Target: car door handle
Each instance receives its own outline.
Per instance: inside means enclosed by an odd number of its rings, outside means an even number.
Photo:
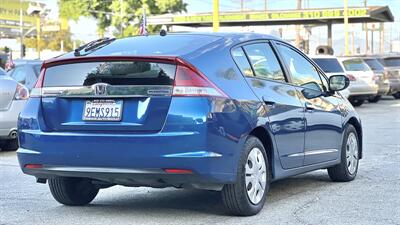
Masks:
[[[307,111],[312,111],[316,109],[313,105],[309,103],[305,103],[305,107]]]
[[[264,97],[262,97],[263,101],[266,105],[271,106],[275,105],[276,102],[272,100],[268,99]]]

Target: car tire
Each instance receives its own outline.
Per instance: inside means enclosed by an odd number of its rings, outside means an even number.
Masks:
[[[355,100],[351,100],[350,102],[353,106],[357,107],[362,105],[363,104],[365,100],[361,99],[353,99]]]
[[[1,146],[0,146],[3,151],[14,151],[18,149],[19,147],[18,139],[13,139],[5,141],[5,143]]]
[[[55,200],[62,204],[72,206],[80,206],[85,205],[91,202],[96,196],[99,191],[99,189],[92,184],[90,179],[84,178],[75,178],[59,177],[57,178],[51,178],[48,182],[51,193]]]
[[[382,96],[381,95],[377,95],[375,96],[374,96],[368,99],[369,102],[372,103],[376,103],[380,100]]]
[[[395,99],[400,99],[400,92],[398,92],[392,95]]]
[[[356,176],[358,171],[359,159],[359,150],[360,142],[358,138],[357,132],[353,125],[349,124],[346,128],[342,144],[341,155],[341,163],[327,169],[329,176],[333,181],[340,182],[346,182],[354,180]]]
[[[269,190],[270,182],[271,178],[270,167],[266,153],[266,152],[262,143],[259,139],[253,136],[249,136],[244,144],[240,159],[239,160],[237,172],[237,181],[233,184],[225,184],[222,191],[222,199],[226,209],[230,214],[240,216],[249,216],[257,214],[263,207],[265,203],[267,194]],[[260,168],[264,165],[264,169]],[[253,195],[250,193],[256,193]]]

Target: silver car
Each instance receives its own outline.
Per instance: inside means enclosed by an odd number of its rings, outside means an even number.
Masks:
[[[0,150],[15,150],[18,148],[17,131],[17,119],[19,114],[23,109],[27,99],[29,98],[29,89],[25,85],[18,82],[11,77],[7,75],[5,71],[0,68]]]
[[[340,61],[344,69],[347,76],[350,80],[350,84],[349,89],[350,93],[349,100],[354,106],[359,106],[363,104],[365,100],[368,100],[378,95],[378,91],[379,87],[376,83],[376,78],[373,71],[371,69],[362,59],[353,57],[351,58],[339,58],[339,62]]]

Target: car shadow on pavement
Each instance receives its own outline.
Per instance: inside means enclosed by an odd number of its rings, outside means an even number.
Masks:
[[[222,216],[227,214],[223,207],[220,193],[216,191],[192,190],[168,188],[164,189],[146,189],[135,194],[135,188],[131,188],[132,192],[127,189],[121,192],[102,197],[102,190],[99,194],[98,198],[85,209],[90,211],[94,208],[97,213],[101,213],[99,210],[109,214],[117,213],[118,214],[133,214],[150,215],[153,213],[167,213],[176,210],[182,212],[189,211],[207,214],[212,214]],[[275,202],[306,192],[316,192],[323,187],[334,184],[330,181],[326,172],[316,172],[297,176],[272,183],[266,204]],[[103,190],[109,194],[113,190]]]

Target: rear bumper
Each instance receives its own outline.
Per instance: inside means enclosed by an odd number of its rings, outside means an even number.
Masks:
[[[400,79],[390,79],[389,82],[390,89],[388,93],[388,94],[392,94],[396,93],[400,91]]]
[[[137,135],[76,134],[68,133],[50,133],[26,131],[19,132],[21,143],[30,143],[33,149],[21,148],[17,152],[20,165],[24,173],[36,176],[38,178],[47,178],[56,176],[85,177],[128,186],[152,186],[157,187],[162,185],[167,186],[197,186],[212,187],[218,184],[232,183],[236,178],[234,171],[235,154],[225,152],[221,149],[207,150],[203,135],[196,132],[180,132]],[[177,174],[166,174],[163,169],[181,169],[190,170],[193,174],[179,176],[179,181],[170,180]],[[25,169],[26,164],[41,164],[45,168],[37,169]],[[40,149],[40,151],[33,150]]]
[[[382,81],[378,82],[378,93],[376,94],[381,95],[385,95],[389,92],[390,88],[390,84],[388,80],[384,81]]]
[[[15,135],[9,135],[11,134],[17,130],[17,126],[18,116],[19,114],[23,109],[26,103],[26,100],[14,100],[7,111],[0,111],[0,139],[6,139],[15,138]]]
[[[221,190],[223,186],[219,181],[208,178],[201,175],[192,173],[180,174],[170,174],[161,169],[130,169],[116,168],[94,167],[73,167],[63,166],[45,165],[41,168],[34,169],[22,168],[22,169],[25,174],[33,175],[38,178],[46,179],[58,177],[79,177],[88,178],[104,182],[107,184],[112,185],[116,184],[128,186],[146,186],[160,188],[169,187],[206,189],[211,190]]]
[[[368,95],[372,96],[377,95],[379,87],[377,86],[379,85],[373,84],[368,85],[366,84],[353,84],[351,83],[348,89],[350,92],[350,97],[355,96],[368,96]]]

